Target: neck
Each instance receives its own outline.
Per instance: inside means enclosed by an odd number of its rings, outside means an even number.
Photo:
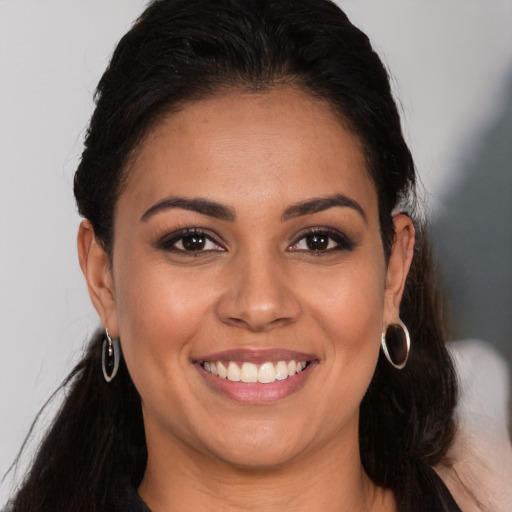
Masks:
[[[357,442],[324,446],[312,453],[304,454],[285,464],[265,468],[237,467],[215,457],[200,455],[190,447],[174,446],[169,450],[154,450],[150,439],[148,439],[148,463],[145,475],[139,489],[140,495],[153,512],[169,510],[200,510],[206,512],[222,511],[273,512],[288,510],[299,512],[320,510],[324,512],[373,511],[395,511],[393,492],[375,486],[365,473],[360,460]]]

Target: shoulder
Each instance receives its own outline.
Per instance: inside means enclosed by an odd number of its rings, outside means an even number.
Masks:
[[[458,418],[458,430],[453,445],[448,453],[448,464],[439,465],[436,469],[464,511],[473,512],[509,512],[512,508],[512,447],[508,431],[507,405],[510,398],[509,375],[508,366],[502,357],[487,343],[475,340],[466,340],[452,345],[451,351],[455,361],[460,384],[460,401],[457,412]]]

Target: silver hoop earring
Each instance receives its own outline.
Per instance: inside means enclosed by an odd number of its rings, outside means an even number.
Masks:
[[[105,328],[105,337],[102,344],[102,369],[105,380],[108,383],[112,381],[116,375],[119,367],[120,357],[120,350],[118,338],[111,339],[107,328]]]
[[[393,367],[399,370],[403,369],[406,365],[410,350],[410,336],[407,328],[403,322],[399,318],[398,322],[384,327],[381,337],[381,343],[382,349],[386,358]]]

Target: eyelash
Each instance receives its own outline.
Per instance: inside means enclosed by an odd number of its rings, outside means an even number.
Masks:
[[[290,246],[289,250],[293,252],[309,252],[317,255],[341,251],[352,251],[357,245],[345,235],[335,230],[327,228],[311,228],[299,234],[295,242]],[[306,240],[309,237],[316,237],[327,240],[327,247],[323,249],[319,249],[315,250],[310,248],[304,249],[297,248],[299,243]],[[329,247],[332,241],[336,244],[334,247]]]
[[[187,228],[165,236],[156,243],[158,248],[166,251],[195,256],[202,252],[206,253],[210,253],[213,251],[225,251],[224,246],[216,240],[214,236],[199,228]],[[198,239],[200,238],[204,240],[204,245],[209,242],[214,244],[216,248],[203,250],[204,246],[195,250],[187,250],[183,244],[186,239],[190,240],[194,237]],[[175,247],[180,241],[183,247],[182,248]]]
[[[216,251],[222,252],[226,250],[223,244],[218,242],[217,238],[204,230],[197,228],[187,228],[165,236],[158,241],[156,245],[159,249],[180,254],[197,256],[201,253],[205,253],[209,254]],[[313,228],[300,233],[295,242],[288,247],[288,251],[293,252],[308,252],[317,255],[341,251],[352,251],[357,245],[345,235],[335,230],[327,228]],[[327,247],[318,249],[306,248],[299,248],[298,245],[309,237],[317,237],[320,244],[327,242]],[[203,240],[198,243],[203,245],[196,249],[187,250],[183,242],[188,238],[190,242],[194,237]],[[209,243],[215,244],[215,248],[204,249],[204,246]],[[329,247],[334,241],[335,247]],[[176,246],[181,242],[182,248]]]

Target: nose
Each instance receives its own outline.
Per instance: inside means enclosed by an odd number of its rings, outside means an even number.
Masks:
[[[293,292],[293,285],[291,277],[282,264],[278,262],[270,256],[260,254],[245,258],[241,258],[228,270],[226,280],[227,284],[218,302],[217,313],[220,320],[224,323],[246,329],[255,332],[266,332],[278,326],[285,325],[296,321],[301,311],[301,306],[297,296]]]

